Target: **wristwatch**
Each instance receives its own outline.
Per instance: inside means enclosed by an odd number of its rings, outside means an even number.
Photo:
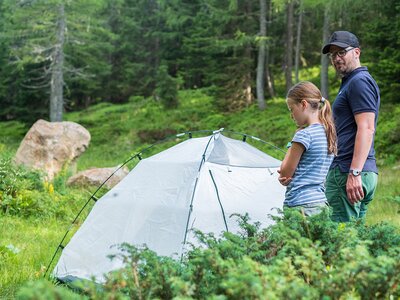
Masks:
[[[349,172],[351,174],[354,176],[359,176],[360,175],[362,171],[357,169],[350,169]]]

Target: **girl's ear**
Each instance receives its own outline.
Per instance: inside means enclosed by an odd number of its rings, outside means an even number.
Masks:
[[[303,109],[307,108],[308,102],[304,99],[302,99],[301,102],[300,102]]]

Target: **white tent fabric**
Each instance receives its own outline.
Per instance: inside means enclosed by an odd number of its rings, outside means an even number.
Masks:
[[[104,274],[123,267],[122,261],[117,259],[110,260],[107,255],[119,253],[117,245],[124,243],[141,246],[145,244],[148,248],[160,255],[170,256],[179,258],[185,251],[189,243],[196,244],[196,240],[191,229],[197,229],[203,232],[219,234],[224,231],[238,232],[237,218],[229,217],[235,213],[243,215],[248,212],[252,222],[259,221],[264,227],[273,221],[266,216],[277,212],[273,208],[281,208],[283,203],[285,188],[279,184],[277,171],[281,162],[245,142],[225,137],[219,132],[207,137],[192,138],[178,144],[154,156],[141,160],[135,168],[118,184],[101,198],[96,203],[85,221],[64,249],[53,272],[53,276],[63,281],[74,279],[94,279],[98,282],[104,282]]]

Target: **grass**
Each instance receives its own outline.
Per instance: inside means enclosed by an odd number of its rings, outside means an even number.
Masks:
[[[372,224],[382,222],[388,222],[395,225],[400,229],[400,169],[388,168],[381,168],[378,179],[378,185],[375,196],[374,200],[371,202],[367,216],[367,223]]]
[[[61,234],[65,231],[66,223],[58,220],[24,219],[16,217],[5,216],[1,216],[0,221],[0,245],[6,246],[11,245],[17,249],[18,253],[3,255],[0,261],[0,299],[14,299],[15,294],[19,287],[28,281],[32,280],[36,280],[42,277],[47,266],[60,240]]]
[[[16,252],[4,252],[0,251],[0,299],[15,299],[15,296],[20,287],[30,281],[34,281],[43,278],[50,261],[54,254],[65,233],[69,230],[67,237],[63,245],[65,246],[68,241],[73,235],[79,227],[79,222],[71,226],[71,220],[62,220],[53,218],[49,219],[31,218],[26,219],[14,216],[0,216],[0,246],[12,247]],[[49,270],[47,275],[50,275],[61,252],[57,251],[56,257]],[[89,208],[80,220],[84,220],[90,209]]]
[[[128,103],[117,105],[105,103],[93,106],[86,110],[65,115],[66,120],[80,123],[90,131],[92,137],[89,149],[78,159],[78,171],[93,167],[106,167],[115,166],[123,162],[131,156],[166,136],[190,130],[194,131],[203,129],[212,130],[223,128],[256,136],[283,149],[296,128],[290,118],[283,98],[269,99],[266,111],[259,111],[255,104],[239,112],[227,113],[214,109],[212,97],[199,90],[195,91],[180,91],[179,96],[181,104],[179,109],[165,111],[160,104],[150,99],[134,98]],[[15,254],[0,251],[0,299],[14,299],[19,287],[27,281],[36,280],[41,277],[61,239],[72,220],[22,218],[17,216],[6,216],[0,213],[0,247],[11,245],[20,251]],[[381,157],[380,162],[384,164],[384,157],[390,157],[391,164],[380,168],[378,188],[374,201],[371,203],[367,217],[367,223],[372,224],[384,221],[391,223],[400,228],[399,212],[400,208],[400,170],[392,168],[398,157],[388,155],[378,150]],[[18,122],[0,122],[0,152],[15,153],[28,127]],[[379,122],[385,134],[376,138],[390,137],[395,139],[389,128],[396,125],[395,115],[389,110]],[[273,147],[248,139],[249,142],[282,160],[284,154],[273,150]],[[169,147],[180,140],[173,139],[168,142],[155,146],[145,153],[144,158]],[[380,149],[384,149],[385,143],[378,142]],[[81,190],[85,199],[89,191]],[[137,160],[128,165],[133,168]]]

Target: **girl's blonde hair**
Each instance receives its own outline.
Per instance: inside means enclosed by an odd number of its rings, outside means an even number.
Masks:
[[[306,100],[310,105],[312,109],[319,111],[319,119],[323,126],[324,126],[327,138],[328,148],[328,153],[337,154],[337,143],[335,126],[333,120],[331,107],[329,101],[323,97],[320,91],[313,83],[306,81],[302,81],[297,84],[290,89],[287,94],[287,101],[292,101],[300,104],[302,100]]]

